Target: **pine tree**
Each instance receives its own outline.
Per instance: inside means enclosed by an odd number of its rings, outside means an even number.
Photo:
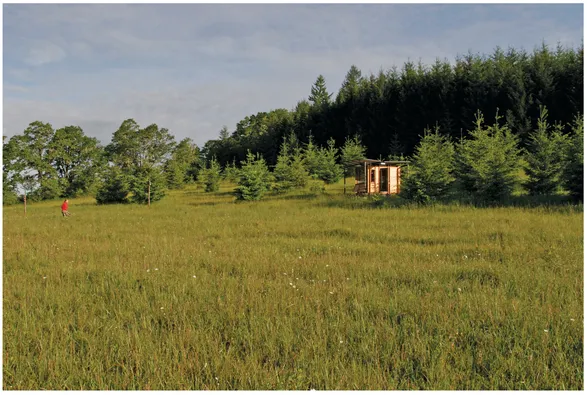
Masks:
[[[451,186],[455,179],[453,172],[454,170],[454,147],[451,141],[446,137],[441,135],[438,125],[432,134],[430,130],[426,130],[424,135],[416,149],[416,151],[411,160],[410,172],[403,183],[403,186],[401,194],[408,199],[420,203],[429,203],[444,199],[448,196]]]
[[[500,126],[498,122],[500,118],[497,114],[495,125],[485,128],[483,114],[479,110],[476,115],[475,129],[470,132],[471,139],[461,141],[457,147],[456,156],[456,175],[462,191],[472,196],[477,202],[493,203],[503,200],[510,196],[517,181],[520,168],[519,155],[520,151],[517,146],[518,140],[511,132],[507,126]]]
[[[341,165],[337,163],[338,154],[338,150],[335,146],[335,140],[331,137],[327,143],[327,147],[321,147],[319,151],[318,160],[317,177],[326,183],[329,184],[335,183],[343,177],[343,169]]]
[[[235,190],[236,199],[248,201],[260,200],[262,197],[269,189],[272,178],[265,161],[259,154],[254,155],[248,150],[246,160],[241,163],[241,169],[239,173],[240,176],[238,186]]]
[[[306,169],[309,175],[313,178],[318,178],[318,175],[320,163],[320,155],[319,148],[314,143],[312,135],[309,135],[309,140],[305,147],[303,155],[304,155],[303,162]]]
[[[201,170],[198,176],[199,182],[203,184],[205,192],[218,192],[219,188],[221,176],[221,169],[219,164],[214,156],[210,161],[208,167]]]
[[[321,109],[325,109],[330,103],[331,98],[332,94],[329,94],[326,88],[325,80],[323,76],[320,74],[311,89],[311,93],[308,99],[312,104],[314,108]]]
[[[554,131],[550,132],[550,126],[547,121],[548,112],[545,106],[540,106],[540,116],[538,122],[537,129],[529,135],[529,139],[528,148],[525,152],[526,165],[523,167],[529,179],[523,184],[531,195],[550,194],[556,192],[561,185],[564,166],[565,149],[567,145],[567,137],[561,132],[562,126],[557,124]]]
[[[584,154],[583,148],[584,144],[584,122],[583,115],[577,115],[572,125],[572,133],[570,138],[570,142],[567,149],[564,173],[564,184],[570,195],[576,201],[583,201],[583,191],[584,183],[583,178],[584,174],[583,170],[584,160],[583,156]]]

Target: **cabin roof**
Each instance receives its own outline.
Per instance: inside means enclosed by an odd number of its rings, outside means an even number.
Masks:
[[[407,161],[402,161],[396,160],[388,161],[369,159],[361,159],[363,160],[358,160],[352,161],[349,163],[356,165],[356,166],[366,164],[364,163],[371,164],[378,164],[387,166],[392,165],[403,164],[407,164],[411,162]]]

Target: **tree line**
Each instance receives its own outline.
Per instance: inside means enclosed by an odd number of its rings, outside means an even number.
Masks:
[[[231,134],[224,126],[218,139],[207,141],[201,149],[189,138],[176,142],[170,131],[153,124],[143,128],[132,119],[124,120],[107,146],[101,146],[97,139],[86,136],[80,126],[68,126],[55,130],[50,124],[37,121],[31,123],[22,134],[3,140],[3,203],[15,203],[23,191],[31,201],[92,194],[99,203],[156,201],[165,195],[165,190],[181,188],[188,183],[199,182],[207,192],[216,191],[222,178],[238,184],[235,194],[239,199],[254,200],[271,190],[277,193],[307,186],[317,192],[323,189],[323,183],[337,182],[349,169],[353,160],[366,157],[394,159],[411,158],[414,163],[403,196],[415,201],[426,202],[445,198],[445,191],[454,190],[457,183],[463,192],[497,201],[508,195],[517,179],[515,173],[523,167],[531,181],[524,186],[531,194],[567,190],[576,198],[575,188],[582,183],[582,150],[578,153],[578,136],[582,134],[583,50],[564,49],[560,46],[553,52],[544,45],[531,54],[511,49],[506,53],[498,48],[492,56],[467,55],[458,58],[454,66],[438,61],[430,68],[407,62],[401,72],[394,70],[365,78],[355,66],[351,67],[336,97],[327,91],[324,78],[320,75],[310,90],[309,98],[298,103],[294,110],[279,109],[245,117]],[[496,114],[494,127],[484,128],[483,114]],[[475,188],[501,191],[495,196],[479,192]],[[507,165],[496,158],[509,157]],[[467,173],[478,175],[468,180]],[[490,151],[493,159],[484,157]],[[558,120],[550,125],[548,119]]]
[[[359,135],[367,148],[366,155],[370,158],[396,158],[412,154],[423,130],[438,125],[440,132],[455,139],[465,136],[478,110],[488,115],[499,110],[511,131],[525,144],[530,131],[535,129],[541,106],[547,106],[552,117],[565,125],[565,133],[571,132],[566,125],[572,122],[576,114],[583,112],[583,48],[564,48],[559,45],[553,51],[545,44],[530,53],[521,50],[497,48],[489,57],[471,53],[457,57],[454,64],[438,60],[431,66],[407,61],[400,70],[396,68],[366,76],[353,64],[336,95],[328,91],[324,77],[320,75],[310,89],[309,98],[298,102],[292,110],[276,109],[247,116],[238,123],[232,132],[224,126],[218,138],[206,142],[201,150],[209,161],[214,156],[221,165],[245,159],[247,150],[260,153],[270,165],[276,164],[281,139],[293,132],[301,142],[307,143],[310,135],[318,145],[326,145],[329,138],[334,138],[340,148],[347,136]]]

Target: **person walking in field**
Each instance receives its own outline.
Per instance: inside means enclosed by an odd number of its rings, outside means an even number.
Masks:
[[[68,199],[65,199],[61,206],[62,215],[63,217],[68,216],[70,216],[70,213],[68,211]]]

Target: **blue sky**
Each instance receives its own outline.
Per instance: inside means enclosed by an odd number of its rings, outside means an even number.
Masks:
[[[81,126],[87,134],[106,144],[124,119],[133,118],[142,126],[155,123],[170,130],[177,140],[190,136],[199,146],[217,135],[223,124],[233,131],[237,122],[247,115],[277,108],[293,108],[298,101],[307,97],[317,76],[324,74],[329,92],[337,92],[351,64],[357,65],[364,74],[401,65],[409,59],[430,64],[437,58],[453,61],[457,55],[468,52],[491,53],[496,46],[532,49],[544,41],[553,47],[558,43],[576,48],[583,43],[583,4],[471,4],[374,4],[370,5],[314,4],[179,4],[173,5],[141,4],[3,4],[3,39],[3,134],[9,136],[21,133],[34,120],[49,122],[56,128],[71,124]]]

